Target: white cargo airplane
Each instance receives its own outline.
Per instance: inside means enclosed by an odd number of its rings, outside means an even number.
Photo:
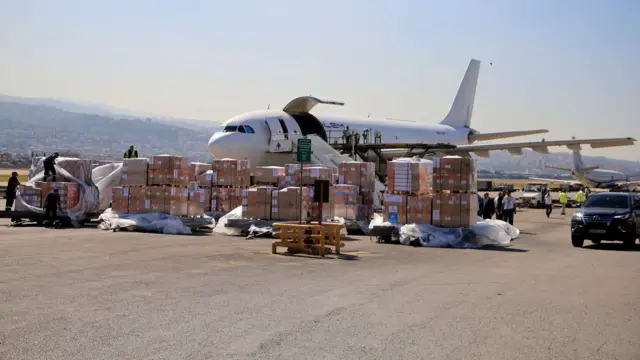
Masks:
[[[432,145],[428,153],[445,155],[474,153],[478,156],[488,157],[491,150],[507,150],[513,154],[522,154],[522,149],[529,148],[541,153],[548,153],[547,146],[560,146],[580,144],[589,144],[593,147],[620,146],[633,144],[633,139],[627,138],[534,142],[503,144],[472,144],[477,141],[490,140],[544,133],[549,131],[543,129],[501,132],[483,134],[471,128],[471,119],[480,66],[480,61],[472,58],[448,115],[438,124],[431,124],[389,119],[355,118],[343,116],[314,115],[309,112],[318,104],[345,105],[341,102],[321,99],[311,96],[302,96],[291,101],[281,110],[259,110],[238,115],[225,122],[209,140],[208,149],[215,158],[229,158],[248,159],[253,166],[275,166],[295,162],[297,138],[306,137],[312,140],[312,163],[335,165],[346,158],[332,147],[343,143],[344,130],[356,131],[360,134],[369,129],[369,143],[373,143],[375,132],[381,135],[375,142],[380,144],[382,155],[387,159],[400,156],[415,145]]]
[[[572,155],[573,159],[572,168],[566,168],[551,166],[544,166],[547,168],[561,171],[570,172],[576,181],[551,179],[533,178],[536,180],[544,180],[556,183],[564,183],[575,184],[579,183],[592,188],[609,188],[623,182],[628,182],[632,175],[627,175],[621,172],[612,170],[601,169],[597,166],[593,166],[589,167],[584,164],[579,146],[572,148]]]

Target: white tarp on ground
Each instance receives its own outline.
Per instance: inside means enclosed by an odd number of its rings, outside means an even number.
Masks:
[[[59,216],[67,216],[71,219],[74,226],[77,226],[86,219],[86,214],[96,214],[99,210],[99,193],[98,189],[93,183],[91,175],[91,164],[89,160],[76,159],[70,158],[59,158],[56,162],[55,168],[57,173],[55,181],[75,182],[79,184],[79,203],[74,207],[65,211],[58,213]],[[35,185],[35,182],[44,180],[43,163],[43,159],[36,161],[30,170],[31,177],[26,185]],[[18,190],[16,198],[16,209],[23,209],[40,214],[44,214],[44,209],[32,206],[25,203]],[[48,194],[42,194],[43,202]]]
[[[97,227],[104,230],[125,230],[134,231],[138,230],[162,233],[165,234],[192,234],[191,229],[183,224],[182,220],[178,217],[171,215],[160,213],[132,214],[120,213],[107,209],[99,217],[100,223]],[[213,224],[215,222],[212,218]]]
[[[121,185],[121,177],[123,164],[120,162],[116,163],[112,163],[99,166],[93,169],[92,176],[100,195],[99,207],[101,211],[110,208],[112,199],[112,188]]]
[[[230,235],[241,235],[241,230],[236,228],[226,227],[227,221],[231,219],[242,219],[242,208],[243,207],[239,206],[227,214],[221,217],[218,221],[216,225],[212,231],[219,234]]]
[[[400,236],[400,242],[405,245],[411,245],[427,247],[479,248],[488,245],[494,245],[501,246],[508,245],[511,241],[519,236],[519,230],[513,226],[501,220],[479,220],[477,224],[470,228],[443,228],[430,225],[426,225],[410,224],[401,226],[399,230]],[[382,217],[376,214],[370,225],[370,230],[375,226],[395,226],[390,223],[384,223]]]

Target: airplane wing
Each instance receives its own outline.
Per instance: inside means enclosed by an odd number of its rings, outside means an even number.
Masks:
[[[529,180],[543,181],[551,183],[562,183],[572,185],[581,184],[581,182],[574,180],[565,180],[557,179],[541,178],[537,178],[533,177]]]
[[[484,141],[500,139],[513,137],[533,135],[537,134],[548,133],[549,131],[545,129],[539,129],[535,130],[511,131],[507,132],[487,133],[475,133],[468,136],[472,142],[479,141]]]
[[[545,166],[545,168],[561,171],[568,172],[572,172],[573,170],[569,168],[565,168],[552,166]]]
[[[547,154],[549,153],[548,147],[557,146],[566,146],[570,149],[580,147],[580,145],[588,145],[592,148],[599,148],[634,145],[635,139],[630,137],[624,138],[585,139],[558,140],[534,142],[528,142],[504,144],[459,145],[454,148],[434,148],[429,151],[443,155],[464,155],[473,153],[480,157],[489,157],[489,151],[500,150],[506,150],[515,155],[522,155],[524,148],[529,148],[538,153]]]

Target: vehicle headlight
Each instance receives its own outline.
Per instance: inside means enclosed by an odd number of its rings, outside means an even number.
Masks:
[[[578,213],[574,213],[572,217],[575,220],[582,220],[583,218],[583,213],[577,212]]]
[[[620,219],[621,219],[625,220],[629,218],[630,218],[630,214],[623,214],[621,215],[617,215],[613,218]]]

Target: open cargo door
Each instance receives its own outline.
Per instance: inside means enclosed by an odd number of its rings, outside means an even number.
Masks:
[[[271,137],[269,147],[269,152],[290,152],[293,150],[293,146],[292,142],[289,138],[288,129],[287,131],[286,125],[282,119],[278,117],[267,117],[265,120],[269,128],[271,133]]]

